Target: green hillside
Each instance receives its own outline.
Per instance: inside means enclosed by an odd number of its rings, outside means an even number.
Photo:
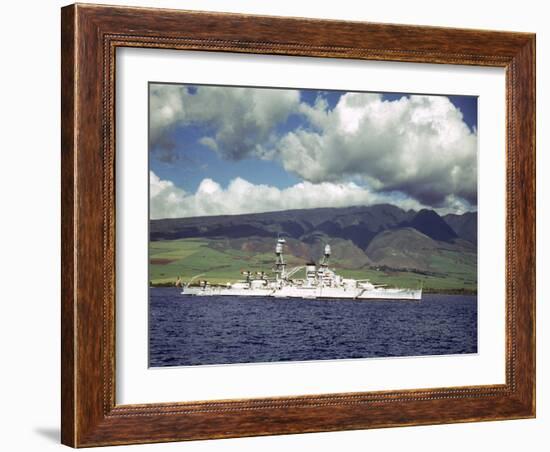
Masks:
[[[418,256],[410,263],[423,262],[415,268],[406,268],[388,265],[393,262],[387,255],[393,253],[392,243],[398,243],[403,250],[403,242],[408,236],[401,234],[392,238],[385,236],[380,239],[380,247],[376,248],[377,240],[371,243],[371,251],[378,259],[373,261],[352,243],[341,239],[331,239],[331,244],[334,252],[331,266],[344,276],[359,279],[369,279],[374,283],[414,288],[422,285],[426,291],[449,292],[475,292],[477,288],[477,269],[475,252],[456,245],[448,245],[436,242],[426,237],[414,242]],[[224,283],[240,279],[240,271],[245,270],[262,271],[270,273],[274,261],[273,238],[255,238],[250,239],[204,238],[192,238],[173,240],[150,241],[150,284],[155,285],[172,285],[179,276],[186,282],[198,274],[205,274],[200,278],[215,283]],[[315,245],[304,243],[294,239],[288,239],[286,258],[289,266],[303,265],[309,259],[318,259],[322,249],[321,242]],[[401,259],[394,262],[409,262]]]

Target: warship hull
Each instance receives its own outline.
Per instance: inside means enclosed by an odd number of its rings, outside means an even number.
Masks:
[[[221,287],[210,287],[206,288],[194,287],[185,288],[181,291],[182,295],[204,296],[229,296],[252,297],[293,298],[304,299],[343,299],[366,300],[412,300],[420,301],[422,296],[422,290],[404,289],[346,289],[325,287],[325,288],[314,287],[308,288],[301,288],[286,286],[279,289],[236,289]]]

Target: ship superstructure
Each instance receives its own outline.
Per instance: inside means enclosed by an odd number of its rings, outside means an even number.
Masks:
[[[198,278],[205,275],[198,275],[192,278],[187,284],[183,284],[182,294],[200,296],[238,296],[261,297],[314,299],[346,299],[369,300],[421,300],[422,289],[398,288],[391,288],[384,285],[374,285],[368,279],[358,280],[350,278],[344,278],[329,267],[331,252],[330,244],[325,245],[323,258],[318,266],[315,262],[309,262],[302,266],[298,266],[288,270],[284,255],[284,247],[286,240],[282,237],[278,237],[275,249],[276,260],[273,269],[273,277],[263,272],[242,271],[243,279],[236,282],[229,282],[225,284],[212,284]],[[302,278],[297,276],[305,274]]]

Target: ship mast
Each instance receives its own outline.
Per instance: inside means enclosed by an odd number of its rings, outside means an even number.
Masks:
[[[317,272],[317,282],[321,287],[328,286],[332,285],[331,281],[330,272],[328,269],[330,254],[331,256],[331,248],[329,244],[326,244],[324,250],[324,254],[323,258],[320,263],[319,268]]]
[[[324,250],[324,256],[321,262],[320,266],[324,268],[327,268],[329,263],[329,259],[331,254],[331,248],[329,244],[326,244]]]
[[[276,277],[277,281],[286,279],[286,263],[284,259],[283,250],[283,246],[286,242],[284,238],[278,236],[278,238],[275,250],[276,258],[275,269]]]

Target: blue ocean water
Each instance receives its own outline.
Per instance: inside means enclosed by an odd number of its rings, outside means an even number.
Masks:
[[[395,301],[315,300],[229,297],[196,297],[182,296],[177,288],[151,288],[150,294],[149,331],[149,365],[153,367],[216,364],[316,360],[477,353],[477,297],[468,295],[452,295],[424,294],[421,302]]]

